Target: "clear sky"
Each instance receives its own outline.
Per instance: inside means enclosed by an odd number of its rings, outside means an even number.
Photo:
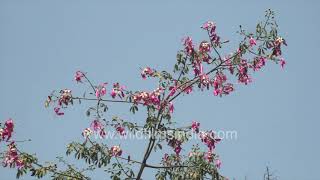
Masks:
[[[86,105],[77,105],[67,110],[64,118],[56,117],[52,111],[44,108],[44,99],[54,89],[70,88],[79,94],[84,88],[72,81],[75,70],[83,70],[98,83],[119,81],[131,89],[149,89],[155,86],[152,81],[142,81],[139,75],[140,67],[149,66],[161,69],[171,70],[183,36],[188,35],[199,41],[206,37],[199,27],[205,20],[214,20],[218,26],[218,33],[223,37],[231,40],[231,44],[225,52],[233,51],[239,39],[236,33],[240,24],[253,31],[256,23],[263,18],[265,9],[271,8],[276,11],[281,34],[286,38],[289,46],[284,49],[284,56],[288,62],[284,71],[276,64],[270,64],[263,70],[254,74],[254,83],[247,86],[237,86],[235,94],[222,98],[214,97],[211,91],[207,93],[196,93],[175,103],[176,111],[174,115],[176,122],[188,123],[195,119],[201,122],[201,126],[211,129],[234,130],[238,132],[238,140],[223,141],[218,147],[217,151],[223,163],[221,172],[230,178],[254,180],[261,179],[266,165],[270,166],[281,180],[319,180],[318,170],[320,161],[319,126],[319,92],[320,88],[318,71],[320,64],[318,53],[320,52],[319,37],[320,24],[319,1],[272,0],[268,1],[160,1],[102,1],[72,0],[66,1],[28,0],[0,0],[0,117],[2,121],[10,117],[16,121],[16,136],[19,140],[32,138],[32,142],[18,145],[28,152],[36,152],[41,161],[54,160],[56,156],[64,155],[66,144],[74,139],[81,140],[81,131],[91,122],[84,114]],[[131,151],[140,158],[142,142],[131,144],[123,148]],[[14,179],[16,173],[0,167],[0,179]],[[112,112],[119,115],[127,115],[123,111],[129,108],[116,105]],[[93,179],[109,179],[101,173],[94,174]],[[132,117],[132,121],[142,121],[138,116]],[[151,173],[146,173],[145,178],[152,179]],[[27,176],[23,179],[33,179]],[[109,140],[108,144],[113,145]]]

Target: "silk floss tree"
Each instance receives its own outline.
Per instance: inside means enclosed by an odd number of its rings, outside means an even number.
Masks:
[[[57,116],[63,116],[68,108],[80,102],[94,102],[94,106],[88,107],[87,114],[92,120],[83,130],[79,130],[79,136],[83,136],[84,141],[68,143],[66,151],[66,156],[72,155],[77,160],[85,162],[86,166],[82,170],[67,163],[63,158],[59,158],[58,163],[43,163],[34,155],[23,151],[23,146],[14,138],[14,120],[8,119],[0,127],[1,151],[2,167],[17,168],[17,178],[27,174],[38,178],[49,177],[56,180],[73,179],[90,179],[88,172],[101,168],[107,172],[111,179],[142,179],[144,171],[149,168],[156,170],[155,179],[161,180],[168,179],[208,179],[221,180],[229,179],[218,172],[222,162],[215,150],[216,145],[222,140],[211,130],[202,128],[199,121],[191,121],[188,125],[178,128],[173,125],[174,105],[177,100],[192,93],[207,91],[212,91],[213,96],[223,97],[235,91],[235,83],[246,85],[252,82],[252,74],[272,62],[279,64],[283,69],[286,63],[282,55],[282,46],[287,45],[285,39],[278,34],[278,26],[275,20],[273,11],[267,10],[264,20],[256,25],[256,32],[248,32],[240,26],[238,33],[242,38],[238,48],[225,55],[221,54],[221,50],[228,41],[219,36],[217,25],[211,21],[207,21],[201,27],[202,31],[207,34],[208,38],[197,45],[191,37],[184,37],[182,45],[182,49],[178,51],[175,64],[172,72],[157,70],[147,66],[141,70],[141,79],[147,79],[152,78],[157,80],[154,90],[150,91],[139,90],[135,91],[129,89],[119,82],[109,83],[96,83],[90,79],[88,74],[82,71],[76,71],[74,79],[78,84],[89,84],[91,92],[79,97],[69,89],[64,89],[52,92],[45,102],[45,106],[52,109]],[[97,140],[95,136],[106,138],[107,132],[114,132],[118,136],[124,136],[128,133],[142,132],[147,138],[146,146],[143,154],[135,156],[131,153],[129,148],[116,144],[109,140],[107,144]],[[123,103],[133,115],[139,110],[144,108],[146,113],[146,121],[133,122],[117,116],[110,119],[104,117],[113,103]],[[192,134],[196,134],[199,138],[199,142],[190,149],[185,149],[184,145],[189,141]],[[158,163],[153,164],[148,161],[153,155],[161,156]],[[163,146],[170,150],[164,150]],[[61,164],[65,165],[62,169]]]

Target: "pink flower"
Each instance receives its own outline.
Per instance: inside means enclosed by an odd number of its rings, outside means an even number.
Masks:
[[[120,147],[118,146],[112,146],[110,150],[111,150],[112,157],[113,156],[117,156],[115,157],[120,156],[122,155],[122,151]]]
[[[210,83],[210,80],[208,75],[207,74],[203,74],[201,75],[200,76],[200,81],[202,85],[208,88]]]
[[[5,154],[4,158],[3,159],[3,166],[6,167],[8,166],[11,167],[15,165],[19,168],[22,168],[24,166],[24,162],[20,159],[17,151],[16,146],[14,142],[11,142],[8,146],[8,150]]]
[[[229,83],[227,83],[223,86],[222,91],[224,94],[230,94],[233,90],[234,92],[234,89],[233,84]]]
[[[201,53],[205,53],[210,52],[210,43],[209,43],[206,41],[202,41],[199,46],[199,50]]]
[[[215,26],[214,22],[210,21],[208,21],[204,23],[201,27],[202,29],[209,30],[215,27]]]
[[[194,51],[194,47],[193,42],[191,37],[186,37],[184,38],[183,39],[183,45],[185,46],[185,50],[186,54],[191,55]]]
[[[194,121],[193,120],[192,125],[191,127],[194,132],[199,133],[199,129],[200,123],[198,122]]]
[[[250,37],[249,40],[250,47],[252,47],[256,45],[257,45],[256,40],[252,37]]]
[[[60,107],[56,107],[55,106],[54,111],[56,114],[56,115],[60,116],[64,115],[64,112],[60,112],[61,107],[60,109]]]
[[[104,138],[106,134],[104,127],[104,125],[98,120],[94,120],[91,124],[91,129],[89,130],[94,129],[92,130],[102,138]]]
[[[183,92],[187,94],[190,94],[191,93],[193,89],[191,88],[193,87],[188,85],[187,87],[183,88],[181,88],[185,90]]]
[[[0,129],[0,134],[1,138],[0,141],[1,139],[4,140],[9,141],[12,136],[13,130],[14,132],[14,124],[12,119],[11,118],[7,120],[6,121],[4,125],[4,128],[2,129]]]
[[[174,138],[170,138],[172,139],[169,139],[168,144],[170,147],[174,148],[174,152],[175,152],[178,157],[181,151],[183,149],[181,148],[182,142]]]
[[[174,106],[172,102],[170,102],[169,105],[169,112],[172,113],[174,112]]]
[[[176,155],[179,156],[182,149],[180,145],[176,146],[178,147],[175,147],[174,152],[175,150]]]
[[[220,159],[216,159],[215,162],[215,166],[220,169],[221,167],[222,162],[221,161]]]
[[[98,99],[105,95],[106,93],[106,87],[107,83],[103,83],[101,84],[97,87],[95,91],[96,91],[96,96]]]
[[[208,31],[211,42],[217,45],[220,43],[220,38],[216,33],[216,26],[212,21],[208,21],[204,23],[201,28],[202,28]]]
[[[77,71],[74,78],[78,84],[79,81],[81,84],[82,80],[83,76],[84,78],[84,73],[80,71]]]
[[[284,67],[286,63],[285,59],[284,58],[280,58],[280,65],[283,70],[284,68]]]
[[[124,92],[123,92],[125,88],[124,86],[120,86],[120,84],[118,83],[114,83],[113,86],[112,90],[110,94],[111,94],[112,98],[115,98],[117,95],[121,98],[125,97],[125,96]]]
[[[121,126],[117,126],[116,129],[117,132],[122,136],[123,136],[127,133],[125,133],[125,128]]]
[[[254,71],[256,71],[260,69],[264,66],[265,66],[266,60],[266,58],[262,57],[256,57],[254,61],[253,60],[253,64],[252,67]]]
[[[203,74],[203,66],[201,62],[196,62],[194,63],[193,64],[193,68],[195,76],[199,76],[199,75]]]
[[[97,132],[104,128],[103,124],[98,120],[94,120],[93,122],[92,120],[91,127],[93,130],[93,131]]]
[[[169,96],[173,96],[176,92],[177,88],[177,86],[173,86],[169,87],[169,89],[170,91]]]
[[[221,141],[221,139],[216,137],[213,131],[208,131],[210,132],[200,132],[200,135],[201,141],[205,143],[209,149],[209,151],[211,151],[215,149],[215,144]]]
[[[71,93],[72,91],[68,89],[65,89],[60,91],[60,96],[58,101],[58,105],[63,106],[61,105],[65,105],[67,106],[71,101],[72,103],[72,95]]]
[[[106,134],[105,130],[106,129],[102,128],[99,133],[99,135],[101,138],[105,138]]]
[[[238,82],[240,83],[244,83],[246,85],[251,82],[252,82],[252,80],[248,73],[248,66],[249,68],[247,61],[243,59],[242,59],[238,68],[239,75],[238,76]]]
[[[145,79],[146,79],[147,76],[152,76],[154,72],[153,71],[150,67],[147,67],[143,69],[141,73],[142,78]]]
[[[231,57],[226,57],[225,60],[225,62],[228,67],[230,73],[233,74],[234,72],[234,68],[232,64],[232,62],[230,58]]]
[[[205,159],[209,162],[213,162],[214,157],[214,153],[213,155],[212,151],[209,151],[205,153]]]

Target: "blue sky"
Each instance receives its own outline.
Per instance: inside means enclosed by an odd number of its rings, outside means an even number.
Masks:
[[[287,67],[282,71],[278,65],[270,64],[263,70],[254,74],[254,83],[247,86],[237,86],[235,94],[222,98],[214,97],[211,91],[207,93],[196,93],[188,97],[182,98],[175,105],[175,120],[182,124],[191,122],[194,118],[200,121],[202,126],[211,129],[234,130],[238,132],[238,140],[222,141],[217,150],[223,162],[221,172],[230,178],[243,179],[261,179],[266,165],[270,166],[280,179],[297,179],[314,180],[318,179],[317,168],[320,162],[319,125],[319,82],[318,68],[320,64],[318,56],[320,49],[318,32],[320,27],[319,16],[319,1],[279,1],[275,0],[265,1],[153,1],[88,1],[82,0],[58,1],[37,0],[22,1],[0,0],[0,78],[1,82],[0,97],[0,119],[13,118],[16,122],[16,138],[21,139],[32,139],[32,142],[18,145],[28,152],[36,152],[41,161],[54,160],[56,156],[64,155],[66,144],[74,139],[81,140],[81,131],[91,123],[85,115],[85,109],[91,104],[71,107],[62,118],[55,116],[51,110],[44,108],[44,99],[54,89],[70,88],[79,93],[88,88],[76,84],[73,80],[75,70],[84,70],[96,83],[119,81],[131,89],[150,89],[154,87],[153,81],[142,81],[139,75],[140,67],[149,66],[159,69],[171,70],[183,36],[190,35],[198,42],[206,37],[199,27],[206,19],[217,22],[219,35],[232,41],[226,52],[233,51],[239,39],[236,33],[240,24],[253,31],[256,23],[263,18],[264,12],[268,7],[276,11],[281,34],[286,38],[289,46],[284,49],[284,56],[287,60]],[[112,117],[112,113],[122,116],[128,116],[127,107],[116,105],[106,117]],[[139,157],[143,152],[140,144],[128,142],[128,149]],[[1,179],[14,179],[16,171],[0,168]],[[93,174],[93,179],[109,179],[102,173]],[[133,121],[141,121],[141,115],[130,117]],[[152,172],[146,172],[145,178],[152,179]],[[27,176],[23,179],[33,179]]]

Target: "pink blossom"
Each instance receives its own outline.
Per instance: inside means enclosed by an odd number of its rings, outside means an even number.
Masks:
[[[176,146],[178,147],[175,147],[174,152],[175,150],[176,155],[179,156],[182,149],[180,145]]]
[[[171,138],[170,140],[169,138],[168,145],[173,148],[175,153],[176,153],[176,154],[178,157],[181,151],[183,149],[181,148],[182,142],[174,138]]]
[[[169,105],[169,112],[172,113],[174,112],[174,106],[172,102],[170,102]]]
[[[283,70],[284,68],[284,67],[286,63],[285,59],[284,58],[280,58],[280,65]]]
[[[250,47],[252,47],[256,45],[257,45],[256,40],[252,37],[250,37],[249,40]]]
[[[243,59],[242,59],[238,68],[239,75],[238,76],[238,82],[240,83],[244,83],[246,85],[251,82],[252,82],[252,80],[248,73],[248,66],[249,68],[247,61]]]
[[[11,142],[8,146],[8,150],[5,154],[5,157],[3,159],[3,166],[6,167],[8,166],[11,167],[15,165],[19,168],[22,168],[24,165],[23,161],[20,159],[17,151],[16,146],[14,142]]]
[[[197,62],[193,63],[193,68],[195,76],[199,76],[199,75],[203,74],[203,64],[202,66],[201,62]]]
[[[100,98],[105,95],[107,91],[106,92],[106,87],[107,83],[103,83],[101,84],[97,87],[95,91],[96,91],[96,97],[99,98]]]
[[[118,146],[112,146],[110,150],[111,150],[112,157],[113,156],[117,156],[115,157],[120,156],[122,155],[122,151],[120,147]]]
[[[169,96],[173,96],[176,92],[177,88],[177,86],[173,86],[169,87],[169,89],[170,91]]]
[[[183,44],[185,47],[185,52],[189,55],[191,55],[194,51],[194,47],[193,42],[191,37],[185,37],[183,40]]]
[[[97,132],[104,128],[103,124],[98,120],[94,120],[93,122],[92,120],[91,127],[93,130],[93,131]]]
[[[163,91],[163,89],[161,88],[157,88],[157,89],[150,93],[148,92],[139,92],[133,95],[133,99],[134,103],[143,103],[145,105],[154,105],[158,106],[160,105],[160,101],[159,97]]]
[[[125,88],[124,86],[120,86],[120,84],[118,83],[114,83],[113,86],[112,90],[110,94],[111,94],[112,98],[116,98],[114,97],[119,96],[121,98],[125,97],[125,96],[124,92]]]
[[[212,151],[209,151],[205,153],[205,159],[209,162],[213,162],[214,157],[214,153],[213,155]]]
[[[84,73],[80,71],[77,71],[74,78],[78,84],[79,81],[81,84],[82,80],[83,76],[84,78]]]
[[[72,95],[71,93],[72,91],[68,89],[65,89],[60,91],[60,96],[58,101],[58,105],[63,106],[61,105],[65,105],[67,106],[71,101],[72,103]]]
[[[217,45],[220,43],[220,38],[216,33],[216,26],[212,21],[208,21],[204,23],[201,28],[202,28],[208,31],[211,42]]]
[[[200,76],[200,81],[202,85],[208,88],[210,83],[210,80],[208,75],[207,74],[203,74],[201,75]]]
[[[234,89],[233,84],[229,83],[227,83],[223,86],[222,91],[224,94],[230,94],[233,90],[234,92]]]
[[[56,115],[60,116],[65,115],[63,114],[65,113],[60,111],[61,108],[60,107],[56,107],[55,106],[54,111],[56,114]]]
[[[221,167],[222,162],[221,161],[220,159],[216,159],[215,162],[214,162],[216,167],[220,169]]]
[[[208,131],[210,132],[200,132],[200,135],[201,141],[205,143],[209,149],[209,151],[211,151],[215,149],[216,142],[217,143],[221,141],[221,139],[216,137],[213,131]]]
[[[153,71],[150,67],[147,67],[143,69],[141,73],[142,78],[145,79],[146,79],[147,76],[152,76],[154,72]]]
[[[191,88],[193,87],[188,85],[187,87],[183,88],[185,90],[183,92],[187,94],[190,94],[191,93],[193,89]]]
[[[14,130],[14,123],[12,119],[11,118],[7,120],[6,119],[4,126],[4,128],[2,129],[0,129],[0,134],[1,138],[0,141],[1,139],[4,140],[9,141],[12,136],[12,134]]]
[[[202,41],[199,46],[199,50],[201,53],[205,53],[210,52],[210,43],[209,43],[206,41]]]
[[[101,138],[105,138],[106,134],[106,132],[104,128],[102,128],[99,133],[99,135]]]
[[[194,132],[199,133],[199,129],[200,123],[198,122],[194,121],[193,120],[192,125],[191,127]]]
[[[227,57],[226,59],[225,57],[225,62],[228,67],[230,73],[233,74],[234,72],[234,68],[232,64],[232,62],[230,58],[231,57]]]
[[[125,128],[121,126],[117,126],[116,129],[117,132],[122,136],[124,136],[126,134],[125,129]]]
[[[90,127],[91,125],[91,129],[89,130],[94,129],[92,130],[102,138],[104,138],[106,134],[104,127],[104,126],[99,120],[95,120],[91,123]]]
[[[215,26],[214,22],[210,21],[208,21],[206,22],[200,27],[206,30],[209,30],[215,27]]]
[[[264,57],[256,57],[254,61],[253,60],[253,64],[252,67],[254,71],[256,71],[260,69],[264,66],[265,66],[266,60],[266,58]]]
[[[218,72],[215,77],[212,84],[214,88],[214,90],[213,92],[215,96],[219,96],[218,95],[222,96],[224,94],[228,94],[233,91],[233,85],[229,83],[223,84],[225,83],[227,79],[226,74],[225,76],[222,72]]]

